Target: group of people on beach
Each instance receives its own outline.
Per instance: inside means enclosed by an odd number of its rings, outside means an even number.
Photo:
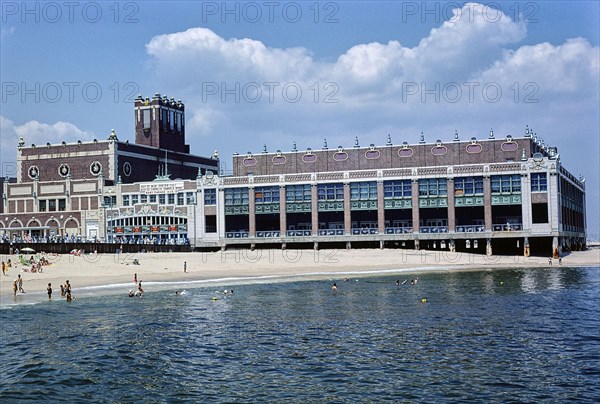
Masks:
[[[60,291],[61,297],[66,298],[66,301],[71,302],[74,298],[71,292],[71,285],[68,279],[65,284],[66,285],[61,284],[60,287],[61,293]],[[47,290],[48,295],[48,299],[51,300],[52,298],[52,294],[53,292],[51,283],[48,283]]]
[[[133,297],[136,296],[141,298],[144,292],[143,288],[142,287],[142,281],[137,279],[137,273],[135,273],[134,276],[134,284],[136,284],[137,288],[137,289],[134,293],[133,289],[130,289],[129,292],[129,297]]]

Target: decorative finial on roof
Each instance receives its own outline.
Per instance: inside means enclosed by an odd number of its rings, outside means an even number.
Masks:
[[[457,130],[455,130],[454,135],[454,141],[459,141],[459,135]]]
[[[421,131],[420,139],[420,143],[423,144],[425,143],[424,133],[422,132]]]
[[[19,136],[19,140],[18,145],[19,151],[25,144],[25,142],[23,136],[21,136],[23,135]]]
[[[114,129],[111,129],[111,132],[108,138],[108,140],[117,141],[118,139]]]
[[[490,137],[490,139],[494,139],[494,134],[493,129],[490,129],[489,139]]]
[[[217,149],[215,149],[213,154],[213,158],[216,159],[220,158],[219,157],[219,154]]]
[[[201,168],[199,166],[197,175],[196,180],[200,180],[202,176]]]
[[[525,137],[529,138],[531,137],[530,130],[527,124],[526,126],[525,133]]]
[[[527,161],[527,157],[526,154],[525,149],[522,149],[521,161]]]
[[[324,138],[323,149],[326,150],[328,149],[328,146],[326,138]]]
[[[389,146],[392,146],[392,143],[391,136],[392,135],[388,134],[387,139],[387,143],[385,143]]]
[[[295,141],[294,140],[293,145],[292,152],[297,152],[297,146]]]
[[[355,142],[354,146],[355,148],[359,148],[360,147],[359,145],[358,136],[355,137]]]

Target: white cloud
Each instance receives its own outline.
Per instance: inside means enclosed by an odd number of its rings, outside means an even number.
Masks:
[[[8,175],[12,176],[16,175],[16,169],[14,165],[16,158],[17,145],[20,137],[22,136],[27,145],[35,144],[39,145],[48,143],[55,144],[64,141],[68,143],[80,140],[92,140],[93,134],[82,130],[71,123],[61,121],[51,124],[41,123],[35,120],[29,121],[21,125],[15,125],[13,121],[1,115],[0,116],[0,128],[2,135],[0,138],[0,160],[2,163],[2,176]]]

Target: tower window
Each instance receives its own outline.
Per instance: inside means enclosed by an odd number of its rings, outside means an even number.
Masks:
[[[150,109],[144,109],[143,112],[143,129],[150,129],[151,127],[151,122]]]

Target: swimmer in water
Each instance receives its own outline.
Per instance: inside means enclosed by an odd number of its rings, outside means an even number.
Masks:
[[[332,290],[333,291],[335,292],[338,289],[336,283],[333,283]]]
[[[134,297],[134,293],[133,290],[130,289],[129,292],[128,296],[130,297]]]

